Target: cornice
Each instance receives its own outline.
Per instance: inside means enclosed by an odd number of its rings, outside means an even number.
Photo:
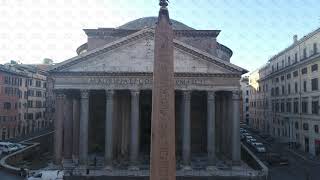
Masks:
[[[320,53],[316,54],[315,54],[309,57],[303,61],[300,61],[296,63],[279,70],[268,75],[263,78],[260,79],[260,81],[262,81],[279,75],[283,73],[288,71],[292,71],[294,69],[299,66],[303,66],[307,64],[312,63],[316,61],[319,61],[320,59]]]
[[[98,76],[117,77],[147,77],[152,77],[153,75],[153,73],[149,72],[52,72],[54,73],[50,73],[55,77],[59,77],[74,76]],[[216,74],[210,73],[176,73],[175,72],[174,77],[221,77],[236,78],[240,78],[241,75],[237,74],[228,74],[214,73]]]

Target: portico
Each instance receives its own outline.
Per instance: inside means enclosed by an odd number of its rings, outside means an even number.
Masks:
[[[128,167],[135,167],[148,164],[150,149],[152,98],[152,87],[154,36],[154,29],[145,28],[135,32],[120,30],[131,34],[84,53],[54,66],[50,72],[55,81],[54,86],[56,96],[55,143],[55,163],[70,162],[84,166],[90,164],[90,157],[94,156],[103,157],[103,163],[105,167],[112,168],[116,162]],[[174,49],[175,95],[176,151],[178,163],[185,167],[192,166],[192,160],[197,157],[205,155],[207,166],[213,166],[218,160],[225,159],[229,160],[236,164],[240,162],[239,115],[239,80],[244,70],[217,56],[222,53],[230,53],[227,49],[221,49],[215,53],[211,51],[203,51],[178,40],[183,36],[188,38],[192,35],[198,37],[217,36],[217,32],[190,30],[185,31],[175,31]]]

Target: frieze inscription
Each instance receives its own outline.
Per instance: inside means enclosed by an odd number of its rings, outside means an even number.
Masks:
[[[112,85],[116,85],[121,86],[121,85],[125,86],[130,85],[152,85],[153,81],[152,78],[106,78],[94,77],[90,77],[92,78],[88,78],[87,83],[90,84],[97,84]],[[177,86],[197,85],[204,85],[208,84],[207,80],[205,79],[176,79],[175,82]]]

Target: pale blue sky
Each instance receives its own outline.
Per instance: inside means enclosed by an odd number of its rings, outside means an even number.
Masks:
[[[40,63],[44,57],[52,58],[56,62],[60,62],[76,55],[75,49],[87,40],[82,28],[116,27],[134,19],[147,16],[156,16],[158,12],[158,0],[73,0],[0,0],[0,63],[5,63],[12,59],[25,63]],[[292,35],[297,34],[299,38],[320,27],[320,0],[314,0],[170,0],[169,10],[171,18],[182,22],[196,29],[217,29],[221,30],[218,41],[232,49],[234,53],[231,62],[249,70],[253,70],[264,64],[269,58],[292,43]]]

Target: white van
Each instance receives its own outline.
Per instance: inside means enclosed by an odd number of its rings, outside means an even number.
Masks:
[[[15,151],[19,149],[14,145],[12,143],[6,142],[0,142],[0,150],[4,153],[10,153]]]

